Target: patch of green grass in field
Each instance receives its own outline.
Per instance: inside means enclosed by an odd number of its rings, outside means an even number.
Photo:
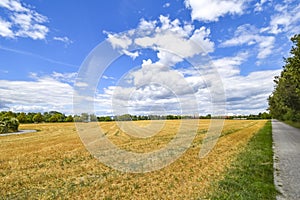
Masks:
[[[216,185],[215,188],[208,198],[211,199],[271,199],[276,199],[276,190],[274,185],[273,174],[273,162],[272,139],[272,131],[271,122],[269,121],[249,142],[245,149],[241,152],[226,173],[223,180],[219,181]]]
[[[284,121],[285,123],[292,126],[296,128],[299,128],[300,130],[300,122],[288,121]]]

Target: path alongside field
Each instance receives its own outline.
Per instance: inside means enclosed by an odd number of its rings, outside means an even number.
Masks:
[[[282,194],[277,196],[277,199],[290,199],[288,200],[296,199],[300,199],[300,189],[299,191],[300,185],[300,130],[290,126],[286,124],[276,120],[272,120],[272,128],[274,145],[275,161],[275,182],[276,186]]]
[[[37,132],[36,130],[35,130],[20,130],[17,132],[8,133],[0,134],[0,136],[17,135],[28,133]]]

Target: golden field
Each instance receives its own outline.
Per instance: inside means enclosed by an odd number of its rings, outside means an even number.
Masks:
[[[0,197],[6,199],[191,199],[204,198],[212,188],[212,183],[221,179],[226,169],[255,133],[266,124],[266,120],[225,120],[222,134],[213,150],[205,157],[200,160],[198,156],[202,141],[209,126],[209,120],[200,120],[196,136],[190,148],[175,162],[160,170],[144,173],[126,173],[115,170],[102,164],[86,150],[79,137],[74,123],[36,124],[21,125],[19,129],[35,129],[39,132],[18,135],[0,136]],[[151,137],[143,138],[136,138],[129,135],[118,127],[117,122],[100,122],[100,126],[106,136],[120,148],[135,152],[150,152],[164,147],[174,136],[178,129],[180,120],[165,121],[159,132]],[[159,121],[136,121],[136,126],[145,127],[151,123],[155,126]],[[157,128],[162,125],[157,124]]]

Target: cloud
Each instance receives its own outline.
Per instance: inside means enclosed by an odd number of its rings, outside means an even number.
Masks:
[[[249,54],[248,52],[241,52],[232,57],[213,58],[210,63],[215,66],[222,80],[221,83],[225,90],[226,100],[226,108],[228,113],[243,114],[255,114],[260,112],[264,112],[267,107],[267,99],[274,87],[274,81],[273,83],[274,76],[279,75],[281,70],[267,70],[252,72],[246,76],[240,75],[240,66],[247,61]],[[193,70],[190,71],[186,70],[182,71],[190,85],[195,85],[197,98],[199,99],[199,106],[205,108],[201,112],[207,113],[211,112],[212,101],[211,99],[210,81],[215,81],[215,79],[211,78],[211,72],[207,72],[204,67],[200,72],[201,76]]]
[[[102,75],[102,78],[106,80],[115,80],[115,78],[111,76]]]
[[[17,112],[29,112],[36,111],[42,112],[44,111],[55,110],[67,113],[72,113],[72,106],[73,88],[70,84],[60,80],[59,81],[60,77],[59,73],[53,73],[53,76],[44,76],[40,77],[33,73],[34,80],[30,81],[22,81],[0,80],[0,84],[1,86],[0,91],[1,107],[5,107],[10,110]],[[5,102],[1,101],[5,98]]]
[[[163,7],[163,8],[167,8],[170,7],[171,4],[168,2],[164,4]]]
[[[271,93],[273,89],[274,85],[273,81],[274,77],[280,74],[281,70],[267,70],[263,71],[259,71],[253,72],[246,76],[234,76],[223,79],[224,86],[226,90],[227,102],[227,111],[230,112],[240,114],[255,114],[259,112],[263,112],[267,107],[267,98]]]
[[[95,101],[96,109],[99,113],[107,110],[111,114],[122,114],[127,113],[144,115],[149,114],[192,114],[198,112],[202,115],[208,114],[214,112],[212,100],[212,95],[209,83],[204,81],[205,77],[200,73],[196,73],[192,69],[189,77],[180,78],[181,81],[186,82],[186,84],[173,84],[177,76],[168,75],[169,78],[161,78],[166,75],[160,72],[159,76],[149,77],[143,77],[148,81],[158,80],[161,83],[165,80],[169,80],[171,84],[164,84],[146,83],[140,87],[111,86],[106,88],[104,94],[98,94]],[[222,76],[222,80],[226,96],[226,108],[228,113],[241,114],[256,114],[260,112],[264,112],[267,107],[267,99],[274,87],[273,78],[280,73],[281,70],[267,70],[249,73],[247,76],[243,76],[236,72],[229,75]],[[215,61],[217,63],[223,61],[229,60],[229,58],[223,58]],[[234,65],[237,69],[240,61],[235,62],[228,65]],[[219,69],[225,71],[227,65],[223,64]],[[195,103],[194,98],[196,98],[198,109],[193,106]],[[193,89],[188,93],[186,92],[188,87]],[[215,81],[210,79],[206,77],[209,81]],[[181,88],[182,93],[178,92]],[[236,60],[239,59],[237,55]],[[159,109],[154,111],[157,107]]]
[[[204,76],[191,70],[190,76],[184,77],[180,77],[181,71],[178,71],[176,76],[169,74],[170,79],[164,77],[164,73],[149,78],[153,80],[156,77],[162,84],[163,80],[171,82],[164,85],[152,83],[146,83],[140,87],[109,86],[104,89],[104,93],[100,93],[96,92],[95,99],[88,99],[94,102],[95,110],[98,115],[110,115],[114,112],[120,114],[121,111],[137,114],[192,114],[196,112],[193,106],[195,97],[197,100],[200,114],[205,114],[212,113],[212,108],[211,95],[208,84],[203,81]],[[63,73],[53,72],[51,75],[45,76],[32,75],[34,81],[18,81],[0,80],[1,87],[0,90],[1,108],[5,110],[11,110],[17,112],[42,112],[52,110],[56,110],[70,114],[72,114],[73,85],[61,79]],[[267,105],[266,99],[270,94],[273,88],[273,77],[279,74],[280,70],[263,71],[253,72],[246,76],[241,76],[237,72],[230,75],[222,76],[222,81],[226,90],[227,102],[227,111],[236,114],[245,114],[263,112]],[[219,70],[229,68],[228,66],[233,66],[237,69],[245,55],[239,53],[236,57],[232,57],[233,62],[229,62],[229,57],[218,59],[212,62],[219,65]],[[74,77],[74,73],[65,74],[66,77]],[[176,80],[180,80],[187,83],[175,84]],[[187,87],[193,88],[189,94]],[[124,106],[119,110],[115,109]],[[114,97],[114,103],[111,102]],[[220,64],[223,60],[225,62]]]
[[[190,114],[196,112],[195,104],[196,102],[194,96],[194,103],[192,95],[176,95],[172,89],[176,86],[172,88],[168,88],[166,85],[162,85],[154,83],[149,83],[141,87],[125,87],[121,86],[111,87],[106,88],[104,94],[100,94],[96,99],[94,105],[101,105],[102,110],[105,104],[106,109],[117,115],[128,113],[143,115],[156,114]]]
[[[89,86],[88,83],[84,82],[80,82],[78,80],[75,84],[75,86],[81,88],[85,88]]]
[[[73,41],[69,39],[69,38],[65,36],[66,37],[53,37],[53,40],[59,41],[64,43],[65,45],[69,45],[73,43]]]
[[[0,7],[6,8],[7,9],[11,11],[22,12],[29,12],[30,10],[22,5],[20,1],[14,0],[2,0],[0,3]]]
[[[261,35],[258,29],[252,25],[248,24],[244,24],[244,25],[239,26],[235,32],[233,38],[225,41],[219,46],[223,47],[226,47],[242,45],[251,46],[255,45],[258,47],[258,51],[257,58],[259,59],[263,59],[267,57],[271,54],[274,47],[275,40],[275,36],[267,36]]]
[[[188,58],[191,59],[198,56],[202,57],[214,51],[214,44],[210,39],[210,30],[204,27],[195,29],[194,26],[186,22],[182,23],[177,19],[171,20],[169,17],[161,15],[158,20],[148,21],[141,19],[137,28],[121,33],[108,33],[108,40],[111,44],[113,48],[117,49],[121,52],[128,51],[133,46],[136,48],[147,49],[151,49],[156,52],[157,62],[153,58],[144,60],[140,68],[132,70],[120,81],[117,87],[104,90],[105,92],[109,91],[120,112],[126,109],[136,112],[142,113],[143,109],[150,110],[149,105],[153,106],[157,106],[162,103],[168,108],[168,112],[179,112],[177,109],[179,104],[184,107],[191,109],[187,112],[192,113],[195,111],[194,103],[191,102],[191,96],[194,96],[196,85],[191,85],[185,78],[181,72],[173,68],[177,64]],[[115,92],[110,92],[113,88]],[[107,110],[113,110],[112,107]]]
[[[142,68],[136,69],[123,78],[117,86],[109,86],[105,88],[103,93],[95,92],[95,98],[85,97],[85,101],[91,101],[95,107],[95,112],[99,115],[108,115],[125,113],[140,114],[193,114],[197,111],[204,115],[213,112],[211,85],[210,81],[215,81],[211,76],[211,72],[207,72],[204,67],[202,71],[198,71],[192,68],[186,68],[173,70],[160,66],[152,67],[159,63],[153,63],[149,60],[144,62]],[[72,107],[73,101],[73,83],[78,73],[67,73],[53,72],[49,75],[41,76],[33,72],[30,76],[33,80],[29,81],[20,81],[0,80],[0,105],[2,109],[18,112],[42,112],[52,110],[56,110],[69,114],[73,113]],[[226,103],[228,112],[236,114],[245,114],[263,112],[267,105],[267,98],[273,89],[273,77],[279,74],[281,70],[270,70],[253,72],[246,76],[241,76],[239,72],[239,66],[247,60],[248,55],[245,51],[233,57],[225,57],[212,60],[211,63],[217,67],[225,90],[227,99]],[[84,82],[77,82],[75,87],[88,87],[88,84]],[[132,79],[131,84],[124,84],[128,79]],[[195,101],[196,101],[199,108],[195,109]]]
[[[132,79],[133,86],[137,88],[143,88],[149,84],[153,84],[157,86],[158,88],[165,87],[170,89],[174,94],[178,95],[182,95],[194,92],[187,82],[185,80],[183,75],[177,71],[167,67],[159,62],[153,63],[150,59],[148,60],[143,62],[142,66],[141,68],[131,72],[128,78]],[[154,87],[153,85],[152,88]]]
[[[133,59],[137,58],[140,54],[138,51],[132,52],[129,51],[124,49],[122,52],[126,55],[132,58]]]
[[[212,0],[208,1],[204,0],[185,0],[185,3],[186,7],[191,9],[191,16],[192,20],[197,20],[206,22],[217,21],[219,20],[219,18],[228,14],[233,15],[237,14],[239,15],[243,14],[244,8],[245,10],[245,5],[243,4],[247,1],[239,0]]]
[[[122,53],[135,58],[139,56],[139,52],[129,52],[130,47],[134,46],[134,48],[149,48],[157,52],[157,56],[161,61],[161,63],[171,65],[176,63],[186,58],[191,58],[200,54],[206,54],[214,51],[214,43],[210,39],[210,29],[205,27],[201,27],[195,30],[194,26],[188,23],[182,23],[177,19],[172,21],[169,17],[161,15],[158,21],[146,21],[145,19],[141,19],[137,28],[121,33],[107,33],[108,40],[114,49],[118,49]]]
[[[10,22],[4,21],[4,20],[0,18],[0,36],[5,37],[12,38],[14,37],[14,33],[13,32],[11,29],[12,24]]]
[[[160,107],[161,113],[165,112],[175,114],[182,112],[191,114],[198,110],[202,115],[214,112],[212,101],[219,102],[219,94],[213,92],[216,87],[221,87],[222,82],[225,89],[227,107],[229,112],[239,114],[245,114],[263,112],[267,106],[267,98],[273,90],[273,76],[280,74],[279,70],[263,71],[253,72],[246,76],[240,75],[240,66],[248,60],[249,55],[248,51],[238,53],[234,56],[228,57],[212,58],[212,60],[204,60],[202,65],[178,69],[173,67],[185,59],[201,55],[205,57],[205,51],[202,49],[209,49],[208,53],[214,51],[214,43],[209,39],[210,35],[210,30],[204,27],[195,29],[193,25],[186,23],[182,24],[178,19],[172,20],[168,17],[164,16],[160,16],[158,20],[151,21],[141,20],[139,25],[136,29],[132,29],[127,32],[113,34],[116,40],[110,40],[113,46],[120,49],[124,48],[129,49],[132,44],[141,48],[149,48],[156,52],[157,62],[152,59],[144,59],[140,68],[129,71],[124,79],[119,81],[119,85],[112,87],[107,87],[99,100],[106,102],[107,110],[111,111],[116,110],[123,113],[130,112],[134,114],[148,114],[152,112],[154,106],[156,108]],[[223,42],[220,47],[225,47],[241,45],[253,46],[258,48],[257,58],[262,59],[267,57],[271,52],[274,47],[275,37],[268,35],[261,35],[260,30],[251,25],[247,24],[239,27],[235,32],[233,38]],[[198,109],[194,108],[193,98],[197,99]],[[113,99],[113,104],[109,103],[109,99]],[[121,39],[125,39],[124,43],[120,43]],[[180,106],[182,106],[186,109],[182,111]],[[199,44],[206,48],[199,48]],[[113,107],[117,104],[117,109]]]
[[[44,24],[48,22],[48,18],[45,16],[40,14],[34,10],[33,10],[31,6],[22,4],[21,1],[15,0],[4,0],[0,2],[0,6],[7,11],[2,13],[8,13],[6,19],[0,17],[0,36],[10,38],[23,37],[27,37],[35,40],[40,39],[44,39],[49,31],[48,27]]]
[[[236,76],[240,74],[240,65],[247,60],[248,56],[248,52],[243,52],[236,55],[237,56],[229,57],[225,57],[213,60],[212,63],[218,70],[218,72],[223,79],[225,79],[229,77]]]
[[[67,73],[62,73],[56,72],[54,71],[50,76],[56,80],[57,80],[61,82],[70,83],[70,84],[74,83],[78,73],[77,72]]]
[[[255,5],[255,9],[254,10],[255,12],[259,12],[263,11],[263,8],[264,4],[269,0],[260,0],[260,2],[257,2]]]
[[[146,34],[151,34],[151,32],[155,29],[157,22],[156,20],[152,21],[148,21],[142,18],[140,21],[138,29],[139,28],[142,32],[146,32],[146,33]],[[150,32],[147,33],[147,32],[148,31]]]
[[[106,33],[108,38],[106,39],[112,44],[113,48],[119,48],[126,49],[132,44],[132,40],[129,35],[128,37],[126,34],[116,34],[104,32],[105,33]]]
[[[179,101],[181,98],[181,105],[185,108],[184,112],[193,113],[195,110],[194,103],[191,102],[191,95],[194,96],[194,86],[189,84],[182,74],[172,68],[178,63],[187,58],[192,58],[198,55],[205,55],[210,52],[214,52],[214,44],[209,38],[210,34],[210,30],[204,27],[196,29],[189,23],[182,24],[178,19],[172,20],[169,17],[161,15],[158,20],[148,21],[141,19],[137,28],[121,33],[108,33],[108,40],[111,44],[113,48],[117,49],[127,55],[132,44],[136,49],[152,49],[156,54],[158,60],[155,63],[152,59],[143,60],[141,68],[128,72],[128,75],[121,81],[117,87],[110,87],[105,90],[105,95],[100,98],[99,103],[105,99],[108,103],[109,98],[113,99],[114,105],[118,105],[116,111],[125,113],[130,111],[134,113],[145,114],[149,114],[153,106],[155,107],[163,105],[167,107],[167,112],[179,114],[178,107]],[[107,105],[111,106],[107,110],[114,110],[112,105],[101,102],[101,105]],[[134,58],[140,55],[135,52]],[[186,110],[188,107],[189,111]]]
[[[99,94],[98,98],[95,102],[102,105],[101,110],[105,110],[104,107],[112,113],[119,114],[129,113],[136,114],[192,114],[198,111],[201,115],[216,112],[213,108],[212,97],[216,98],[217,94],[212,93],[213,82],[216,81],[210,68],[206,66],[202,67],[196,67],[197,71],[194,67],[172,70],[163,66],[158,63],[153,63],[150,59],[143,62],[142,67],[134,70],[128,73],[127,77],[123,77],[123,80],[119,80],[119,85],[114,87],[110,86],[105,89],[103,94]],[[211,60],[210,63],[216,67],[225,89],[227,109],[227,113],[242,114],[255,114],[259,112],[264,112],[267,106],[267,97],[271,94],[274,85],[273,80],[274,76],[280,74],[280,70],[269,70],[253,72],[245,76],[240,75],[240,65],[247,61],[249,55],[248,52],[242,52],[232,57],[224,57]],[[196,99],[198,108],[195,110],[194,104]],[[154,111],[157,107],[158,111]],[[130,79],[132,81],[126,82]]]
[[[270,21],[269,26],[265,27],[261,29],[261,32],[267,32],[271,34],[275,34],[276,35],[280,33],[287,33],[289,34],[288,38],[289,37],[300,32],[300,4],[297,3],[293,1],[287,1],[283,3],[285,4],[279,4],[275,5],[275,13],[271,16],[271,20]]]

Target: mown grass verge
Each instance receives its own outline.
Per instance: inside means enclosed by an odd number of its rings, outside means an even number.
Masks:
[[[300,122],[288,121],[284,121],[285,123],[296,128],[299,128],[300,130]]]
[[[213,192],[209,195],[208,199],[276,199],[276,190],[274,185],[273,168],[273,161],[272,138],[272,130],[271,123],[269,120],[264,127],[256,134],[253,137],[249,142],[244,150],[238,155],[236,159],[231,166],[227,171],[223,179],[217,183],[213,183],[215,184]]]

